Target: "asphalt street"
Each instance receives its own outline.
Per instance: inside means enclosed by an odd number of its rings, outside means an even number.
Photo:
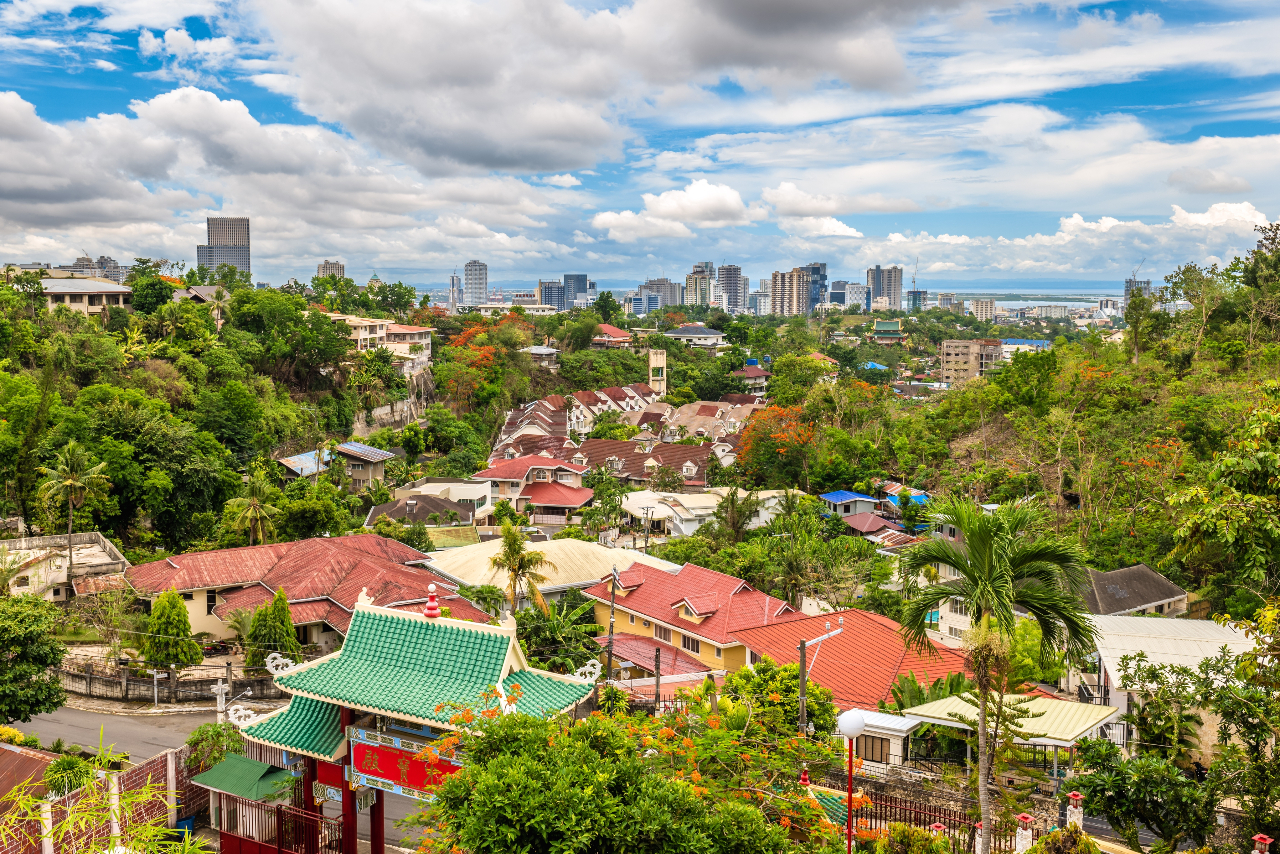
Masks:
[[[217,718],[213,712],[164,715],[129,716],[87,711],[64,707],[53,713],[34,717],[30,723],[15,725],[25,733],[36,733],[44,745],[60,737],[68,744],[77,744],[87,749],[96,749],[100,734],[107,745],[114,745],[114,752],[129,752],[132,761],[140,762],[164,750],[183,746],[189,734],[202,724],[212,722]],[[405,817],[415,810],[415,802],[402,796],[385,795],[386,840],[397,844],[406,832],[394,826],[394,822]],[[369,840],[369,818],[363,813],[358,816],[358,838]],[[340,811],[335,804],[326,804],[325,814],[336,818]]]

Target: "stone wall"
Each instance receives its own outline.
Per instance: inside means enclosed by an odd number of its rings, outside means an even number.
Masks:
[[[408,395],[406,399],[375,408],[369,413],[358,411],[354,419],[353,432],[356,437],[365,437],[380,429],[388,427],[399,429],[418,419],[423,411],[434,399],[435,390],[432,372],[428,369],[418,372],[407,378],[408,388]]]

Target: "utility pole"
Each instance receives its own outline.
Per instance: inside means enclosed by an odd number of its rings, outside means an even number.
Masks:
[[[607,665],[605,673],[606,686],[612,677],[612,667],[614,655],[614,636],[616,591],[619,584],[618,572],[615,564],[612,569],[610,599],[609,638],[608,642]]]
[[[806,712],[807,662],[807,644],[806,640],[801,640],[799,646],[800,663],[799,682],[799,731],[802,738],[806,733]]]
[[[654,665],[655,681],[655,703],[654,716],[657,717],[660,713],[661,658],[661,648],[655,649]]]

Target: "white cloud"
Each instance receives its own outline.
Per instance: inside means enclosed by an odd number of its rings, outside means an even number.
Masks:
[[[775,188],[763,188],[762,199],[772,205],[780,216],[809,217],[857,212],[903,212],[920,210],[920,206],[911,200],[903,198],[891,198],[882,193],[844,195],[812,194],[800,189],[794,182],[783,181]]]
[[[562,174],[560,175],[554,175],[542,178],[541,182],[547,184],[563,188],[567,188],[580,185],[582,182],[577,178],[570,174]]]
[[[745,225],[768,215],[765,211],[755,208],[748,208],[738,191],[724,184],[711,184],[707,179],[696,179],[682,189],[666,191],[658,195],[647,193],[643,194],[646,215],[654,218],[694,224],[701,227],[720,228],[735,225]]]
[[[1221,171],[1192,167],[1182,167],[1169,173],[1167,181],[1170,186],[1193,193],[1208,194],[1233,194],[1249,192],[1253,189],[1249,182],[1245,179],[1229,175]]]
[[[579,230],[574,230],[573,235],[573,239],[574,243],[587,244],[592,244],[597,242],[595,238]]]
[[[805,217],[784,217],[779,222],[779,227],[790,234],[808,237],[841,237],[860,238],[865,236],[856,229],[831,216],[807,216]]]
[[[592,227],[600,229],[608,229],[608,239],[621,243],[632,243],[640,240],[663,237],[690,238],[696,235],[682,223],[653,217],[643,213],[638,214],[632,211],[598,212],[592,219]]]
[[[119,67],[115,64],[109,61],[102,59],[97,59],[92,61],[91,65],[100,70],[109,71],[114,71],[119,70]]]

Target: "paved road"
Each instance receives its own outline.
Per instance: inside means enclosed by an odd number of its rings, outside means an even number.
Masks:
[[[93,749],[98,745],[100,727],[106,744],[114,744],[115,752],[129,752],[133,761],[142,761],[166,749],[181,747],[190,733],[200,725],[215,721],[215,713],[189,713],[169,715],[127,716],[63,708],[51,714],[36,716],[29,724],[16,724],[25,733],[36,732],[45,745],[60,737],[67,743]],[[402,796],[385,795],[386,840],[396,844],[406,832],[394,826],[395,820],[403,818],[415,810],[415,802]],[[369,822],[367,814],[361,813],[358,822],[358,838],[369,840]],[[340,811],[332,804],[327,804],[325,814],[336,817]]]
[[[16,725],[21,731],[37,733],[42,743],[47,744],[60,737],[68,744],[77,744],[87,749],[97,749],[101,728],[103,741],[109,745],[114,743],[116,752],[128,752],[135,763],[144,760],[166,749],[181,747],[190,733],[200,725],[215,721],[214,712],[147,716],[126,716],[64,708],[50,714],[37,716],[29,723]]]

